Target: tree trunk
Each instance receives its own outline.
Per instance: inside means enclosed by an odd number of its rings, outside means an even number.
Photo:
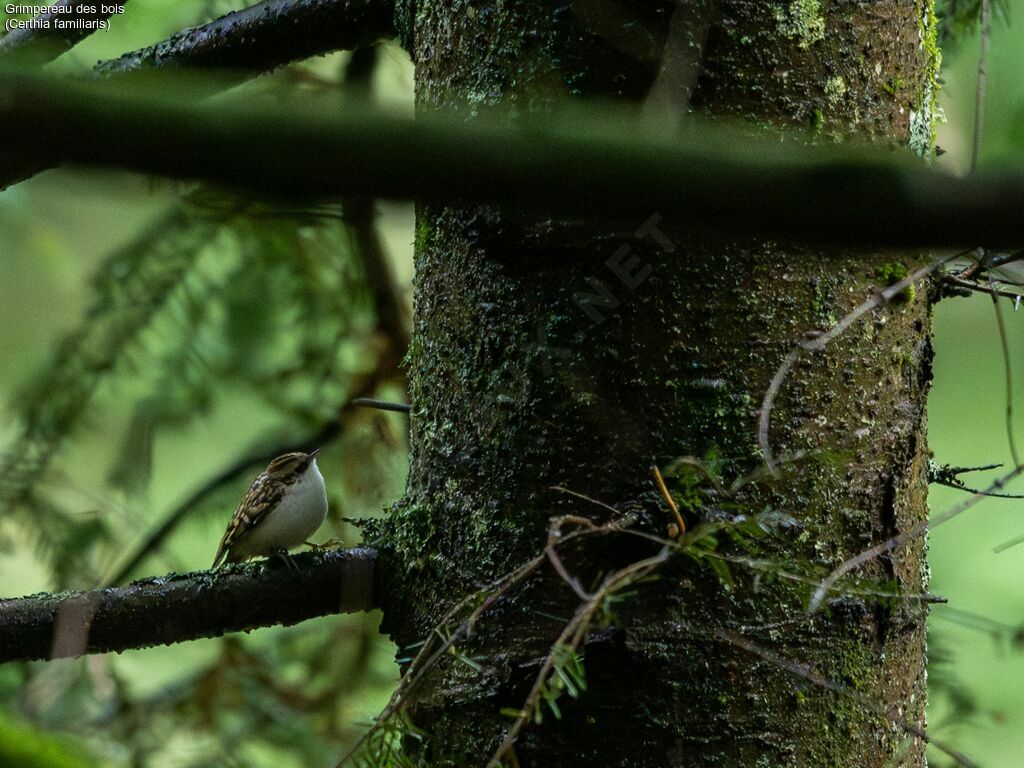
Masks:
[[[407,494],[387,524],[394,600],[385,606],[386,628],[404,648],[422,640],[451,603],[542,551],[552,515],[579,514],[600,523],[612,517],[608,509],[555,489],[559,485],[616,508],[639,530],[664,536],[671,518],[649,471],[682,456],[698,457],[726,485],[759,467],[757,428],[761,400],[781,360],[807,332],[826,329],[900,271],[923,264],[924,255],[831,250],[676,228],[658,216],[622,223],[552,220],[491,207],[421,208],[417,216],[415,326],[411,353],[412,461]],[[669,482],[693,523],[758,519],[764,538],[718,533],[716,553],[731,559],[728,576],[705,560],[678,556],[602,610],[582,649],[587,688],[578,699],[558,698],[559,719],[543,704],[544,723],[526,727],[514,750],[519,766],[867,766],[924,764],[923,749],[895,720],[923,725],[925,640],[922,602],[852,593],[834,594],[821,614],[806,613],[808,586],[778,573],[825,573],[846,558],[919,522],[926,514],[925,402],[930,374],[929,299],[920,289],[864,317],[822,353],[801,356],[778,395],[768,433],[776,456],[805,454],[726,496],[695,471]],[[740,116],[768,129],[804,129],[808,138],[823,141],[854,134],[925,149],[930,143],[936,57],[931,0],[817,4],[817,0],[684,3],[598,0],[473,3],[418,0],[404,32],[416,64],[418,110],[544,113],[576,95],[673,105],[711,116]],[[482,668],[453,662],[437,670],[419,691],[411,718],[428,736],[418,749],[430,765],[484,765],[513,721],[502,708],[520,709],[547,653],[582,598],[547,564],[482,618],[460,650]],[[658,551],[651,543],[619,533],[564,551],[565,567],[589,591],[607,573]],[[861,574],[915,596],[925,589],[924,545],[919,541],[867,565]],[[830,688],[801,678],[787,659],[835,683]]]

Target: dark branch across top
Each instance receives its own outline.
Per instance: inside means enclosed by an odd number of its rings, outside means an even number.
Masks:
[[[978,174],[964,179],[943,174],[883,151],[785,145],[729,135],[709,127],[679,135],[647,130],[634,121],[603,123],[590,114],[582,131],[579,122],[503,126],[484,119],[464,122],[421,114],[416,121],[378,111],[326,112],[313,101],[296,100],[285,109],[260,109],[224,99],[214,107],[138,89],[62,82],[35,76],[0,76],[0,146],[24,159],[46,155],[58,147],[65,162],[209,181],[292,199],[359,195],[460,205],[499,203],[516,205],[546,215],[597,215],[635,223],[656,214],[672,225],[704,225],[746,235],[874,246],[1021,247],[1020,211],[1024,208],[1024,173]]]

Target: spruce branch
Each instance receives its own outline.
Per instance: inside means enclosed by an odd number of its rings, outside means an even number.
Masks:
[[[232,12],[207,24],[184,30],[152,46],[125,54],[117,59],[97,64],[95,71],[103,76],[159,68],[215,68],[239,71],[245,77],[272,70],[288,63],[340,50],[351,50],[393,36],[393,2],[389,0],[266,0],[242,10]]]
[[[174,208],[125,247],[117,250],[102,264],[93,281],[93,295],[87,319],[80,329],[64,338],[48,366],[38,375],[16,403],[24,421],[14,445],[0,456],[0,512],[12,512],[25,503],[28,492],[48,466],[55,451],[78,424],[95,391],[114,370],[127,351],[168,305],[182,298],[185,283],[199,255],[212,236],[214,226],[188,216],[182,209]],[[34,514],[39,515],[39,505],[34,504]]]
[[[273,625],[289,625],[320,616],[367,611],[377,607],[376,551],[366,548],[301,553],[292,558],[300,569],[296,572],[273,561],[259,561],[218,570],[146,578],[121,587],[0,600],[0,663],[19,660],[50,659],[170,644]]]

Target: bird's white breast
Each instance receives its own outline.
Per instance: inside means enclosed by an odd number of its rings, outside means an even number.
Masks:
[[[314,459],[303,475],[288,490],[279,504],[265,516],[239,544],[246,557],[269,554],[277,550],[293,548],[305,542],[324,522],[328,507],[326,491],[323,478]]]

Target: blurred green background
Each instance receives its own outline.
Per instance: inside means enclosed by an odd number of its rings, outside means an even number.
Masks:
[[[338,410],[381,355],[381,340],[352,231],[329,210],[281,211],[194,194],[182,213],[180,185],[121,174],[54,170],[0,194],[0,455],[5,455],[0,491],[16,495],[31,485],[33,514],[0,518],[0,597],[97,585],[115,573],[154,526],[225,468],[254,451],[301,442],[338,419]],[[377,615],[329,618],[222,639],[78,660],[0,666],[0,757],[20,766],[302,766],[331,764],[385,702],[397,677],[393,647],[376,633]],[[1024,623],[1024,545],[995,555],[992,547],[1024,533],[1024,501],[990,500],[930,534],[932,590],[951,601],[934,609],[930,625],[929,720],[934,733],[986,766],[1016,767],[1024,750],[1024,656],[1015,635]],[[937,462],[964,465],[1010,461],[1005,434],[1003,365],[991,301],[977,296],[940,302],[935,314],[935,383],[929,406],[930,442]],[[375,515],[403,492],[406,456],[404,416],[362,413],[353,415],[321,459],[331,496],[332,516],[317,538],[356,542],[359,533],[341,518]],[[1020,0],[1001,8],[994,23],[982,163],[997,164],[1024,145],[1024,26],[1012,23],[1024,5]],[[230,3],[134,0],[109,32],[97,33],[50,68],[75,71],[232,9]],[[132,575],[206,568],[237,499],[261,466],[211,490],[162,547],[139,563]],[[978,48],[976,30],[964,32],[945,52],[940,167],[962,172],[969,162]],[[254,97],[270,99],[287,88],[306,87],[336,108],[348,58],[344,53],[295,66],[246,86]],[[406,302],[412,275],[412,208],[381,205],[377,225]],[[383,45],[374,72],[373,97],[398,109],[412,110],[412,69],[404,52]],[[1022,360],[1024,318],[1004,303],[1013,363]],[[961,492],[933,485],[930,504],[936,512],[963,498]],[[395,380],[379,394],[402,399]],[[1023,369],[1016,371],[1015,396],[1024,381]]]

